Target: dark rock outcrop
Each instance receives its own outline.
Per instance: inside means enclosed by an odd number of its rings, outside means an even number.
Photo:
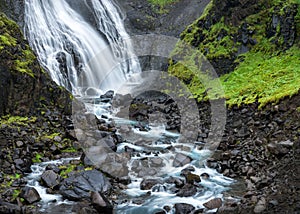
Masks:
[[[70,113],[70,94],[63,89],[57,86],[41,68],[34,53],[33,53],[19,28],[17,24],[7,18],[4,14],[0,14],[1,25],[0,32],[1,37],[0,44],[0,53],[1,57],[0,62],[0,91],[1,95],[0,106],[0,115],[4,115],[8,114],[15,115],[19,115],[38,114],[42,107],[45,107],[52,110],[58,110],[61,112]]]

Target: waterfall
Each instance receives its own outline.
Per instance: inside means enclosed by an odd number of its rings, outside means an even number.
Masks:
[[[116,90],[126,79],[131,74],[140,70],[138,61],[133,52],[129,37],[124,28],[123,24],[122,15],[116,5],[109,0],[84,0],[80,1],[66,0],[25,0],[25,34],[31,46],[37,54],[41,64],[50,74],[53,80],[58,84],[65,87],[75,95],[82,96],[92,95],[96,96],[108,90]]]

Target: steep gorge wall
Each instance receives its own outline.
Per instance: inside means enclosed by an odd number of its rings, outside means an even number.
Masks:
[[[70,111],[70,94],[54,83],[40,66],[34,53],[33,53],[18,26],[14,21],[10,20],[2,13],[0,16],[0,67],[0,91],[1,95],[0,108],[0,115],[8,115],[6,114],[18,115],[37,114],[42,108],[57,109],[60,111],[66,112]]]

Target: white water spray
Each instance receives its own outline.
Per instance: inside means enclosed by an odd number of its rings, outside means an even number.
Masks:
[[[37,0],[25,0],[25,34],[31,46],[37,54],[42,65],[48,71],[55,82],[71,91],[74,95],[85,96],[98,95],[108,90],[113,90],[126,81],[126,76],[131,73],[140,71],[139,64],[133,53],[129,37],[123,26],[119,11],[115,5],[107,0],[100,1],[96,0],[71,1],[65,0],[45,0],[41,1]]]

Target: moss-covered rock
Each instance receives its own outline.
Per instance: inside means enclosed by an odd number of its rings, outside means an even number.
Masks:
[[[23,116],[29,113],[33,114],[38,112],[42,108],[66,110],[70,109],[70,95],[63,89],[55,84],[42,69],[39,64],[35,55],[29,46],[18,26],[15,22],[7,18],[4,14],[0,14],[0,83],[0,93],[1,97],[0,106],[0,115],[7,115],[7,114]]]

